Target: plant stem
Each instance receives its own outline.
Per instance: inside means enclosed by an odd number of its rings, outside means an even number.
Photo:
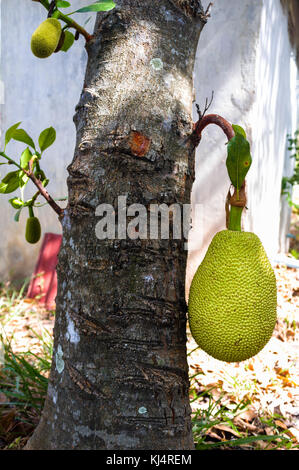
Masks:
[[[76,29],[79,33],[80,34],[84,36],[86,40],[86,42],[88,42],[92,39],[92,35],[91,35],[80,25],[72,19],[62,13],[58,10],[57,11],[59,14],[57,18],[63,21],[70,27]],[[50,4],[48,0],[47,0],[38,0],[49,12]],[[32,0],[35,1],[37,0]]]
[[[34,204],[36,200],[40,194],[40,191],[37,191],[35,195],[31,198],[32,207],[34,207]]]
[[[33,173],[29,171],[23,169],[24,173],[28,176],[38,189],[40,193],[46,200],[52,208],[58,215],[59,217],[63,215],[63,209],[57,205],[53,198],[50,195],[43,185],[41,181],[35,177]]]
[[[34,217],[34,213],[33,208],[32,206],[28,206],[29,212],[29,217]]]
[[[19,168],[21,170],[23,170],[21,166],[16,162],[5,154],[4,152],[0,152],[1,157],[2,156],[12,164],[13,164]]]
[[[225,119],[221,116],[216,114],[209,114],[205,115],[194,124],[193,136],[194,136],[197,146],[201,139],[201,135],[202,131],[206,126],[210,124],[214,124],[220,127],[223,131],[229,140],[234,137],[235,134],[231,124]]]
[[[241,231],[241,219],[243,208],[244,207],[231,206],[229,216],[229,220],[228,229],[230,230],[237,231]]]
[[[241,222],[242,212],[247,203],[246,192],[246,184],[245,179],[239,191],[235,187],[233,195],[231,195],[229,190],[227,198],[226,206],[227,218],[227,228],[230,230],[241,231]]]

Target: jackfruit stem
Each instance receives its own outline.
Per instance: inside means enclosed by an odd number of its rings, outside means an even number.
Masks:
[[[32,206],[28,206],[29,213],[29,217],[34,217],[34,213],[33,208]]]
[[[228,228],[229,230],[238,231],[242,231],[241,228],[241,219],[243,208],[244,207],[232,206],[231,205],[229,216],[229,221]]]

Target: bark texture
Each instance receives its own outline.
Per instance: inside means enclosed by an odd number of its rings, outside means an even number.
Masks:
[[[151,204],[189,203],[193,178],[194,150],[190,141],[194,59],[199,35],[203,25],[200,2],[196,1],[197,14],[190,15],[175,2],[164,0],[118,0],[116,9],[97,18],[93,39],[87,48],[89,58],[84,86],[74,120],[78,131],[74,157],[69,169],[69,204],[63,218],[63,242],[59,259],[57,309],[54,336],[54,355],[47,398],[39,426],[27,445],[28,449],[193,449],[188,391],[188,372],[186,356],[186,307],[184,297],[184,283],[187,252],[184,248],[184,240],[136,239],[99,240],[94,232],[99,219],[95,214],[97,205],[104,203],[113,205],[118,220],[117,196],[127,196],[127,205],[138,203],[147,207]]]

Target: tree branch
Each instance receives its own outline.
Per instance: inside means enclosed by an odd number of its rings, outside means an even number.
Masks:
[[[58,215],[60,217],[62,216],[64,211],[63,210],[60,206],[58,206],[54,200],[50,195],[39,179],[35,177],[35,176],[32,172],[31,168],[31,164],[30,167],[29,171],[24,169],[21,170],[30,178],[33,183],[38,189],[40,194],[45,198],[48,203],[52,208]]]

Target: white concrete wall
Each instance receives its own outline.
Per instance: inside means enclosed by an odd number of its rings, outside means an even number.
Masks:
[[[38,3],[27,0],[1,0],[1,54],[0,77],[4,84],[4,93],[0,116],[1,142],[3,143],[5,129],[22,120],[22,126],[37,141],[40,131],[49,126],[54,126],[57,131],[57,139],[54,145],[45,152],[42,165],[50,179],[49,192],[55,197],[62,197],[67,195],[66,179],[67,175],[66,167],[72,160],[75,143],[75,128],[72,117],[82,89],[87,58],[83,38],[76,42],[68,53],[59,52],[46,59],[38,59],[31,53],[30,42],[32,33],[47,16],[46,10]],[[29,245],[24,238],[27,210],[22,213],[19,225],[13,219],[15,212],[6,201],[13,195],[1,195],[0,200],[1,227],[0,254],[0,279],[9,275],[15,278],[22,278],[26,275],[30,275],[36,261],[40,243],[36,245]],[[46,206],[37,211],[44,231],[60,233],[60,226],[54,212]],[[11,142],[7,148],[7,154],[15,157],[24,148],[24,144]],[[26,193],[30,197],[36,192],[30,181]],[[86,27],[89,31],[93,31],[94,15]],[[82,0],[73,0],[72,3],[75,8],[82,6]],[[81,25],[91,15],[80,15]],[[5,167],[0,167],[0,174],[3,174]]]
[[[245,227],[254,231],[264,241],[265,247],[271,257],[281,250],[284,251],[287,247],[287,241],[285,237],[288,227],[288,218],[290,214],[287,203],[283,203],[280,193],[281,176],[291,174],[294,162],[289,157],[290,153],[287,149],[287,133],[293,133],[296,128],[296,68],[290,45],[287,30],[287,18],[282,10],[279,0],[265,0],[262,12],[259,39],[257,51],[255,76],[256,86],[256,97],[253,108],[252,121],[252,133],[253,171],[248,172],[248,199],[249,209]],[[283,223],[280,230],[280,219],[279,215],[283,215]]]
[[[261,239],[270,258],[279,251],[280,193],[282,175],[289,170],[290,162],[285,160],[286,154],[286,134],[294,130],[296,123],[296,102],[294,98],[295,86],[294,67],[291,67],[291,49],[288,36],[287,21],[279,0],[223,0],[215,3],[211,11],[211,16],[202,32],[198,48],[195,75],[196,102],[203,108],[206,97],[210,97],[214,89],[214,100],[208,112],[220,114],[231,122],[243,126],[251,143],[253,162],[247,178],[248,210],[244,219],[244,229],[255,232]],[[211,125],[203,133],[202,141],[198,147],[196,159],[196,180],[193,187],[192,198],[194,218],[193,227],[190,233],[187,279],[187,292],[194,273],[204,256],[210,241],[216,232],[225,228],[225,200],[230,183],[225,165],[226,155],[225,136],[219,128]],[[287,219],[281,229],[285,231]],[[198,204],[197,213],[194,207]]]

